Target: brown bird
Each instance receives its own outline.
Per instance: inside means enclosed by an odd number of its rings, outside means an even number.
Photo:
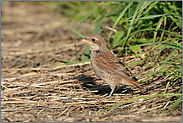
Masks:
[[[110,98],[112,95],[117,85],[132,85],[136,87],[142,91],[146,91],[136,82],[137,80],[127,68],[123,68],[126,66],[124,64],[120,62],[117,58],[107,47],[105,41],[102,36],[101,36],[97,34],[93,34],[84,39],[82,41],[87,43],[89,46],[91,51],[90,54],[91,63],[94,71],[97,77],[105,81],[110,87],[112,89],[109,95]]]

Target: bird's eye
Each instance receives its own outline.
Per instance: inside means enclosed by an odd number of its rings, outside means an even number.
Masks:
[[[94,43],[95,39],[95,38],[93,38],[92,40]]]

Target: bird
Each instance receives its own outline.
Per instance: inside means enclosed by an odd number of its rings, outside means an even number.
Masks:
[[[106,43],[103,37],[98,34],[92,34],[87,37],[81,40],[81,41],[86,43],[89,45],[90,51],[90,61],[95,74],[98,78],[103,80],[104,81],[110,86],[111,90],[109,97],[111,97],[112,96],[115,89],[118,85],[131,85],[137,88],[142,92],[146,91],[137,83],[137,79],[131,72],[128,68],[126,68],[124,64],[118,60],[118,58],[107,48]]]

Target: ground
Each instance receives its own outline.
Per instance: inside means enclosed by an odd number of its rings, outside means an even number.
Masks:
[[[180,104],[169,112],[164,114],[159,114],[168,109],[175,102],[178,97],[158,97],[145,99],[141,99],[121,105],[110,110],[104,112],[100,117],[96,117],[99,112],[114,105],[137,97],[156,94],[163,93],[166,87],[166,81],[170,77],[156,76],[146,82],[141,84],[142,87],[148,90],[148,94],[141,94],[138,89],[134,88],[133,90],[125,91],[131,88],[130,86],[123,86],[118,89],[111,98],[108,99],[107,97],[111,90],[106,83],[96,77],[92,69],[90,62],[79,63],[68,65],[64,65],[64,63],[58,62],[55,62],[61,60],[76,61],[74,42],[74,33],[57,19],[59,18],[63,18],[62,20],[72,28],[76,28],[79,22],[69,22],[61,16],[46,12],[44,6],[36,3],[14,2],[5,2],[2,7],[3,20],[1,24],[1,121],[4,122],[94,122],[92,121],[110,122],[182,122],[182,108]],[[92,33],[94,26],[88,23],[83,23],[77,31],[86,36]],[[83,38],[76,34],[76,41],[79,57],[83,56],[86,46],[87,45],[79,41]],[[131,66],[130,68],[133,74],[145,73],[153,71],[153,68],[145,69],[140,66]],[[181,82],[177,82],[173,87],[167,90],[167,93],[174,93],[182,87]],[[132,54],[125,59],[126,64],[132,63],[138,60]],[[148,76],[145,78],[138,77],[139,81],[145,80]],[[122,61],[123,61],[123,57],[117,57]]]

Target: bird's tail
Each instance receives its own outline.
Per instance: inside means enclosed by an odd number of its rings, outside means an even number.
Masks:
[[[145,92],[146,90],[141,87],[137,82],[126,78],[125,81],[127,85],[133,85],[134,87],[138,88],[141,92]],[[127,83],[128,83],[129,84],[127,84]]]

